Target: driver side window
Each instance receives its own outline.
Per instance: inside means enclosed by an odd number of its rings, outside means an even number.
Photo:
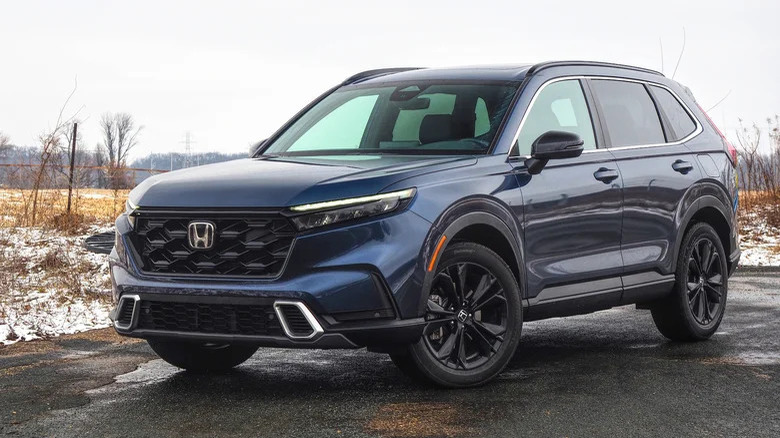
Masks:
[[[555,82],[547,85],[539,92],[528,113],[520,132],[513,155],[530,156],[532,143],[541,135],[551,130],[569,132],[577,134],[584,142],[584,150],[596,149],[593,125],[582,88],[579,80],[574,79]]]

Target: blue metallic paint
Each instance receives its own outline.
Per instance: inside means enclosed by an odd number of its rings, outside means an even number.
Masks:
[[[606,66],[549,67],[526,78],[529,66],[414,71],[386,74],[363,82],[436,79],[522,80],[521,93],[489,155],[479,156],[433,157],[405,156],[289,158],[254,158],[196,168],[150,178],[133,190],[129,198],[142,208],[194,208],[279,209],[299,204],[365,195],[415,187],[418,193],[405,210],[359,222],[302,233],[296,239],[285,268],[278,279],[245,281],[146,278],[131,260],[122,260],[114,250],[111,257],[114,295],[135,291],[176,294],[281,297],[303,299],[320,317],[339,313],[381,309],[390,302],[399,320],[422,316],[431,275],[425,268],[440,237],[446,233],[450,245],[459,232],[476,223],[492,227],[505,238],[514,256],[519,283],[534,318],[585,312],[646,299],[666,290],[686,225],[702,207],[711,207],[729,224],[732,259],[739,256],[732,205],[737,195],[732,168],[720,139],[707,122],[702,133],[684,145],[636,149],[591,151],[577,158],[551,161],[539,175],[530,175],[521,160],[507,159],[514,137],[535,91],[550,79],[565,76],[615,76],[660,83],[676,90],[701,121],[706,119],[678,83],[651,73]],[[595,179],[593,173],[603,167],[619,169],[620,177],[606,184]],[[677,158],[692,162],[695,168],[683,176],[670,167]],[[696,154],[707,154],[719,175],[702,172]],[[125,217],[117,219],[117,231],[124,237],[129,231]]]

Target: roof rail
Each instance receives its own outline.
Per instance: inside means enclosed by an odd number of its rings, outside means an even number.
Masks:
[[[421,69],[421,67],[402,67],[400,68],[387,68],[367,70],[356,74],[346,79],[341,85],[347,85],[355,83],[369,78],[407,71]]]
[[[549,61],[547,62],[537,63],[528,70],[526,74],[528,76],[532,75],[544,69],[549,68],[563,66],[585,66],[608,67],[632,70],[647,73],[663,76],[663,73],[651,69],[614,63],[593,61]]]

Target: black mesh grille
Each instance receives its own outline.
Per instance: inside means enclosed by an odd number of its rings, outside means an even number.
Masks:
[[[126,326],[127,325],[131,324],[132,318],[133,310],[135,303],[133,299],[125,299],[121,301],[121,306],[118,313],[117,320],[118,323]]]
[[[196,214],[164,214],[140,213],[132,240],[143,271],[154,274],[167,274],[272,277],[280,273],[289,252],[295,233],[292,224],[279,214]],[[210,221],[216,226],[213,247],[207,250],[191,248],[188,241],[188,226],[191,221]]]
[[[271,305],[264,305],[202,304],[198,303],[166,302],[141,300],[138,329],[142,329],[198,333],[250,335],[263,336],[283,336],[281,326]]]
[[[286,321],[288,329],[296,336],[305,336],[310,335],[313,331],[313,329],[298,307],[291,305],[281,305],[280,307]]]

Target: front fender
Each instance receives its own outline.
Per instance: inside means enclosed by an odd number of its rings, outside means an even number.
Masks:
[[[430,262],[442,236],[446,236],[444,243],[439,250],[439,255],[444,252],[459,232],[472,225],[480,224],[489,226],[499,232],[510,245],[517,264],[511,268],[519,274],[518,284],[525,290],[525,283],[521,229],[515,214],[511,210],[509,206],[494,198],[478,196],[462,199],[447,208],[435,221],[425,242],[423,253],[424,266],[426,267],[418,311],[420,316],[424,314],[428,296],[427,292],[430,288],[438,266],[438,257],[432,266]]]

